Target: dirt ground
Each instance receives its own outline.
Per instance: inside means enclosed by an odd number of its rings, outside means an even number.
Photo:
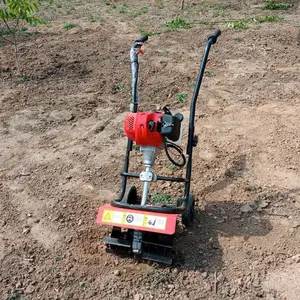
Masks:
[[[300,107],[300,47],[297,42],[300,20],[300,8],[298,0],[286,11],[264,10],[264,1],[187,1],[184,12],[179,10],[179,1],[46,1],[41,15],[49,24],[28,29],[28,34],[20,41],[21,61],[26,77],[17,79],[10,46],[4,43],[0,49],[0,271],[0,299],[135,299],[300,299],[300,139],[299,135]],[[195,129],[200,141],[194,151],[192,193],[196,196],[196,219],[191,229],[181,228],[176,235],[176,251],[181,255],[172,268],[107,254],[103,240],[109,229],[95,224],[99,206],[114,199],[120,187],[120,174],[124,157],[126,140],[123,131],[123,121],[128,109],[131,95],[129,49],[142,30],[155,33],[145,45],[145,54],[140,59],[140,109],[147,110],[170,104],[173,111],[181,111],[185,117],[185,140],[191,96],[206,40],[214,28],[221,28],[223,34],[212,48],[197,106]],[[160,175],[172,174],[181,175],[183,170],[172,168],[162,153],[155,168]],[[163,26],[178,15],[192,24],[192,28],[169,31]],[[180,190],[166,183],[152,185],[150,193],[180,194]],[[132,171],[142,170],[139,152],[133,150]],[[227,25],[233,20],[244,20],[248,28],[230,29]],[[278,22],[255,22],[252,18],[264,18],[270,15],[282,17]],[[181,94],[187,94],[187,100],[177,101]]]

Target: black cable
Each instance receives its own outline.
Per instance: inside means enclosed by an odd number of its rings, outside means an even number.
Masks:
[[[164,144],[164,148],[167,156],[170,161],[176,166],[179,167],[183,167],[186,163],[186,159],[183,153],[183,151],[181,147],[176,144],[166,140],[168,139],[165,136],[163,139]],[[181,155],[183,162],[181,163],[176,162],[174,159],[172,159],[168,151],[168,148],[172,148],[174,149]]]

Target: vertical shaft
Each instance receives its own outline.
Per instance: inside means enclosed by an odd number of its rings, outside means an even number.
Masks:
[[[150,183],[149,181],[145,181],[144,183],[143,192],[142,196],[141,205],[146,205],[148,193]],[[150,166],[146,166],[146,172],[150,172],[151,168]]]

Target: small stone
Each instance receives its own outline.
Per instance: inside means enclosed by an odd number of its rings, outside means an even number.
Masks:
[[[22,233],[26,235],[27,234],[30,232],[30,228],[24,228],[22,232]]]
[[[225,276],[223,274],[219,274],[217,277],[217,282],[222,283],[226,280]]]
[[[238,286],[242,287],[244,285],[243,280],[242,278],[238,278],[237,281]]]
[[[78,222],[78,226],[82,225],[83,222],[81,218]]]
[[[169,287],[167,288],[171,290],[174,289],[175,286],[172,284],[168,284],[167,287]]]
[[[201,274],[204,279],[206,279],[208,277],[208,273],[206,272],[204,272]]]
[[[32,213],[28,213],[27,216],[28,218],[32,217]]]
[[[133,296],[133,300],[141,300],[141,298],[139,294],[137,294]]]
[[[1,225],[3,228],[6,224],[6,221],[4,220],[2,220]]]
[[[295,263],[299,263],[300,261],[300,254],[298,254],[294,256],[293,255],[292,259]]]
[[[116,276],[120,276],[121,274],[120,270],[114,270],[113,274]]]
[[[65,204],[61,207],[66,208],[68,206]]]
[[[16,287],[16,289],[22,288],[22,283],[21,282],[17,282]]]
[[[268,207],[270,203],[266,201],[262,201],[259,206],[259,208],[264,208]]]
[[[173,274],[178,274],[179,272],[177,268],[174,268],[172,271]]]
[[[248,204],[244,204],[246,205],[241,206],[240,210],[242,213],[246,213],[254,211],[253,210],[253,208]]]
[[[28,285],[24,291],[25,294],[31,294],[35,291],[35,287],[32,285]]]

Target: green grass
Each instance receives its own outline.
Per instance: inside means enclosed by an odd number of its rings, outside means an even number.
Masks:
[[[151,197],[151,201],[155,203],[164,204],[168,204],[173,203],[173,201],[170,195],[166,194],[152,194]]]
[[[24,77],[19,77],[16,79],[16,83],[19,84],[21,84],[25,82],[26,80],[26,78]]]
[[[155,31],[148,31],[140,30],[140,34],[143,36],[147,35],[148,36],[158,35],[162,33],[161,32]]]
[[[96,22],[100,22],[101,23],[105,21],[103,18],[97,18],[91,15],[91,16],[88,17],[88,20],[92,23]]]
[[[276,15],[265,15],[267,16],[260,17],[256,17],[240,20],[230,22],[226,24],[225,25],[226,28],[236,30],[240,30],[238,31],[244,30],[249,28],[248,24],[255,23],[274,22],[280,22],[284,20],[284,18]]]
[[[182,18],[180,17],[176,17],[176,18],[170,21],[165,23],[165,28],[168,30],[187,29],[192,27],[192,25],[186,21]]]
[[[227,23],[225,26],[226,28],[236,30],[243,30],[248,29],[248,27],[245,21],[234,21]]]
[[[122,4],[118,6],[118,12],[122,14],[124,14],[128,12],[128,5],[126,4]]]
[[[250,19],[249,23],[250,22],[256,23],[273,22],[279,22],[284,20],[284,18],[276,15],[267,15],[263,17],[254,18]]]
[[[56,4],[55,4],[57,8],[62,8],[62,4],[57,2]]]
[[[210,70],[206,70],[204,73],[204,75],[208,77],[212,77],[216,76],[216,73],[215,72]]]
[[[240,37],[234,37],[234,40],[238,42],[241,42],[243,39]]]
[[[148,7],[144,7],[142,8],[138,11],[136,12],[131,15],[132,18],[135,18],[144,14],[148,13]]]
[[[121,92],[126,90],[126,88],[125,84],[124,84],[121,82],[117,83],[116,83],[113,88],[113,90],[117,92]]]
[[[18,291],[14,291],[10,296],[8,296],[7,300],[27,300],[28,298],[20,294],[19,293]]]
[[[67,30],[69,30],[77,26],[77,25],[72,23],[68,23],[64,25],[64,29]]]
[[[167,57],[169,54],[169,52],[167,51],[160,51],[156,54],[159,56]]]
[[[133,144],[132,148],[134,149],[132,150],[139,151],[140,147],[138,145],[134,144]]]
[[[288,4],[278,3],[278,1],[274,0],[266,0],[265,3],[264,7],[263,8],[267,10],[287,10],[292,7],[294,6],[292,4]]]
[[[186,93],[178,93],[177,95],[176,93],[174,97],[175,99],[176,100],[183,103],[184,102],[187,100],[188,94]]]

